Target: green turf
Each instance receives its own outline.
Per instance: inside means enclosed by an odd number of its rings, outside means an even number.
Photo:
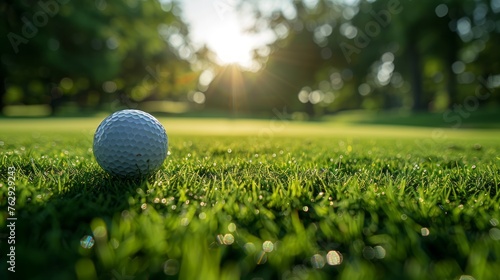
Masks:
[[[6,220],[1,218],[0,278],[21,279],[352,279],[457,279],[468,274],[476,279],[497,279],[500,268],[500,142],[500,132],[491,130],[463,130],[373,126],[321,123],[306,124],[280,120],[240,121],[220,119],[161,119],[169,134],[171,154],[157,174],[143,181],[128,181],[111,178],[100,169],[92,155],[92,134],[102,117],[85,119],[0,119],[0,215],[7,217],[8,167],[15,167],[16,223],[16,273],[7,272]],[[80,240],[89,235],[94,241],[92,248],[83,248]]]

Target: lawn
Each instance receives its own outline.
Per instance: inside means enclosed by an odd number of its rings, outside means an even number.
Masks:
[[[454,129],[355,125],[326,122],[304,123],[280,120],[176,119],[160,118],[168,132],[170,154],[158,174],[141,181],[119,180],[108,176],[97,164],[92,154],[92,136],[102,117],[56,119],[0,119],[0,213],[4,218],[15,217],[15,274],[8,271],[10,220],[1,219],[0,279],[23,279],[339,279],[498,279],[500,262],[500,130]],[[10,174],[15,177],[15,210],[12,216],[8,211],[8,183]]]

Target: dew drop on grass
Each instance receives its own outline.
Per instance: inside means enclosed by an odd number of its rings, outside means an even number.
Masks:
[[[168,259],[164,264],[163,269],[165,274],[168,275],[175,275],[178,273],[179,269],[179,263],[177,260],[173,259]]]
[[[333,266],[341,264],[343,260],[343,257],[341,253],[337,251],[332,251],[334,250],[327,252],[326,259],[328,264]]]
[[[226,245],[230,245],[234,243],[234,236],[231,234],[225,234],[223,238],[223,243]]]
[[[107,231],[105,227],[103,226],[98,226],[94,228],[93,231],[94,236],[98,239],[105,238],[107,234]]]
[[[366,246],[365,248],[364,246],[362,253],[364,258],[365,258],[369,260],[373,259],[375,257],[375,253],[374,249],[370,246]]]
[[[324,257],[319,254],[316,254],[311,257],[311,264],[313,268],[320,269],[324,267],[325,263]]]
[[[380,259],[381,259],[385,258],[386,254],[386,250],[381,246],[378,245],[373,248],[375,253],[375,258]]]
[[[270,241],[265,241],[262,246],[264,252],[272,252],[274,249],[274,244]]]
[[[144,203],[141,205],[141,209],[144,210],[146,210],[147,209],[147,205],[148,204]]]
[[[500,229],[496,228],[491,228],[489,232],[490,237],[491,239],[496,241],[500,241]]]
[[[430,232],[430,230],[428,228],[424,227],[425,228],[421,228],[421,235],[424,236],[429,236]]]
[[[500,223],[499,222],[497,219],[493,218],[491,220],[490,218],[490,223],[492,226],[496,226]]]
[[[87,235],[83,237],[82,237],[80,241],[80,246],[85,249],[89,249],[92,248],[95,243],[93,236]]]
[[[232,232],[236,231],[237,227],[234,223],[230,223],[228,226],[228,230],[231,232]]]
[[[303,209],[304,212],[308,212],[309,209],[308,206],[304,206]]]

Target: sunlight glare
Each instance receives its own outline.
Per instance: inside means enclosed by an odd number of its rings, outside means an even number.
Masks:
[[[252,56],[252,50],[255,43],[250,35],[242,33],[235,25],[229,25],[225,27],[215,31],[207,39],[209,44],[217,56],[219,60],[218,62],[222,64],[237,64],[246,68],[251,67],[253,61]]]
[[[214,62],[220,65],[224,65],[233,64],[239,66],[242,70],[246,70],[255,72],[259,70],[262,65],[254,58],[253,51],[262,49],[265,57],[270,52],[265,53],[265,46],[275,41],[276,37],[274,31],[270,30],[266,30],[255,33],[245,32],[254,20],[252,17],[241,13],[237,11],[237,5],[233,4],[232,0],[224,0],[224,3],[217,0],[193,0],[191,1],[182,1],[184,19],[189,23],[190,28],[190,32],[189,36],[193,44],[199,48],[205,46],[214,53]]]

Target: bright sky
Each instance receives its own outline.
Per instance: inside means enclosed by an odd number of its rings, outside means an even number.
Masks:
[[[190,28],[190,32],[191,39],[194,43],[199,45],[206,44],[218,57],[218,63],[223,64],[235,63],[246,68],[251,69],[253,63],[251,54],[252,50],[271,42],[274,40],[274,36],[269,32],[262,34],[249,34],[243,32],[245,22],[247,25],[253,20],[249,17],[245,17],[235,11],[236,5],[234,0],[191,0],[187,1],[180,1],[183,11],[183,15]]]

